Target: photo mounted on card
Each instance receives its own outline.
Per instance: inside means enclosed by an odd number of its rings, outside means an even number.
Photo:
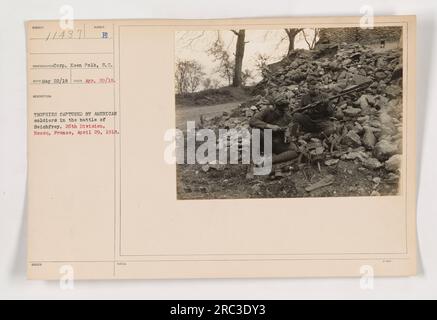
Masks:
[[[181,146],[178,173],[178,197],[183,199],[252,198],[266,198],[397,195],[399,190],[400,169],[402,160],[402,120],[403,116],[402,85],[403,66],[402,55],[402,26],[365,29],[357,27],[329,28],[294,28],[259,30],[176,31],[175,78],[176,98],[176,122],[180,130],[187,132],[186,144]]]
[[[416,273],[415,154],[415,61],[416,21],[414,16],[386,16],[365,20],[360,17],[331,17],[215,20],[82,20],[66,25],[56,21],[31,21],[27,23],[28,65],[29,181],[28,185],[29,239],[28,275],[32,279],[60,279],[68,267],[77,279],[109,279],[363,276],[363,272],[377,276],[410,276]]]

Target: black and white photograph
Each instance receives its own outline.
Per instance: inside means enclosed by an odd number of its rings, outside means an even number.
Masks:
[[[183,153],[177,167],[177,199],[211,199],[382,196],[398,194],[402,163],[403,127],[403,96],[402,27],[391,26],[370,28],[353,27],[343,28],[290,28],[271,30],[180,31],[176,33],[175,74],[176,126],[184,135]],[[193,138],[194,151],[189,148],[190,133]],[[196,153],[189,162],[190,153]]]
[[[317,0],[306,2],[283,0],[159,1],[76,0],[69,3],[53,0],[15,0],[0,11],[2,28],[0,128],[1,144],[0,203],[0,300],[150,300],[146,314],[159,314],[157,319],[227,318],[231,316],[277,319],[296,312],[289,302],[307,300],[432,300],[437,298],[437,242],[435,205],[437,110],[432,103],[437,100],[435,54],[437,1]]]

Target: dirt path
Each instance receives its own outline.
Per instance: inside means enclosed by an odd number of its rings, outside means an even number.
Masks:
[[[177,106],[176,109],[176,127],[183,130],[186,129],[186,121],[195,121],[196,123],[200,121],[201,114],[207,118],[211,118],[217,116],[222,115],[223,112],[228,112],[237,107],[242,101],[237,101],[228,103],[209,106],[193,106],[195,107]]]

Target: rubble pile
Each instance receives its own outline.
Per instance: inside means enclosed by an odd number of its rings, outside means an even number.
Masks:
[[[373,170],[386,170],[387,181],[397,182],[401,163],[402,139],[402,49],[391,50],[375,49],[357,44],[341,44],[325,53],[321,50],[297,50],[291,55],[265,72],[263,80],[255,87],[256,97],[242,104],[231,113],[224,113],[223,116],[207,120],[206,128],[248,128],[249,119],[257,112],[272,105],[274,101],[286,98],[290,103],[290,110],[299,106],[301,97],[308,92],[310,83],[316,82],[321,90],[332,96],[351,86],[370,81],[372,83],[364,90],[355,92],[333,101],[336,111],[333,120],[337,131],[329,136],[317,136],[313,134],[301,132],[292,138],[300,150],[327,166],[335,166],[339,160],[353,161],[361,167]]]

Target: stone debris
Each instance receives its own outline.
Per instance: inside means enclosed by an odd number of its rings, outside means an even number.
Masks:
[[[365,162],[369,156],[364,152],[360,150],[358,151],[352,151],[341,156],[341,159],[346,160],[353,160],[358,159],[362,161],[363,162]]]
[[[398,146],[394,143],[384,139],[378,142],[375,146],[374,150],[374,154],[376,158],[382,161],[387,160],[392,156],[398,153]]]
[[[334,175],[328,175],[324,177],[324,178],[317,182],[313,184],[312,184],[305,188],[306,191],[309,192],[313,191],[320,188],[331,185],[335,180],[335,179]]]
[[[393,172],[398,171],[396,170],[400,169],[401,163],[402,158],[401,155],[394,155],[388,159],[385,163],[385,166],[386,170]]]
[[[381,168],[383,165],[378,159],[372,158],[370,158],[363,161],[363,166],[369,169],[373,169],[373,170]]]
[[[370,119],[370,118],[367,114],[366,116],[359,117],[358,116],[357,121],[361,124],[368,122]]]
[[[343,139],[343,142],[348,146],[356,147],[361,146],[362,142],[360,137],[355,131],[351,130],[350,130]]]
[[[398,184],[400,176],[397,174],[393,173],[389,173],[386,178],[385,181],[390,184]]]
[[[327,166],[331,166],[336,165],[339,161],[339,159],[329,159],[325,161],[325,165]]]
[[[402,49],[378,50],[355,43],[349,44],[344,43],[337,46],[329,55],[316,50],[296,50],[286,58],[268,67],[263,74],[263,78],[253,89],[253,98],[241,104],[227,115],[205,120],[205,127],[213,129],[224,129],[228,128],[249,130],[249,120],[256,113],[272,106],[279,100],[287,100],[291,110],[299,106],[302,96],[308,93],[311,82],[315,81],[324,92],[330,95],[334,95],[351,86],[365,82],[372,81],[365,90],[355,92],[333,101],[336,111],[333,120],[335,131],[327,136],[318,136],[300,131],[292,138],[299,149],[320,165],[333,166],[342,161],[353,161],[363,170],[386,170],[384,181],[397,181],[399,177],[393,176],[400,168],[402,137]],[[237,147],[240,151],[246,141],[239,139],[222,138],[218,146]],[[211,171],[211,164],[208,170],[204,172]]]
[[[374,134],[372,129],[369,127],[365,127],[364,130],[364,132],[362,140],[363,145],[369,150],[373,150],[376,143],[376,138]]]
[[[387,86],[385,90],[388,97],[391,98],[395,98],[400,96],[401,92],[401,88],[399,86],[389,85],[391,86]]]
[[[362,109],[358,108],[353,108],[355,107],[348,106],[344,111],[343,109],[343,113],[348,116],[357,116],[361,113]]]
[[[377,185],[379,185],[381,182],[381,178],[379,177],[375,177],[371,180]]]

